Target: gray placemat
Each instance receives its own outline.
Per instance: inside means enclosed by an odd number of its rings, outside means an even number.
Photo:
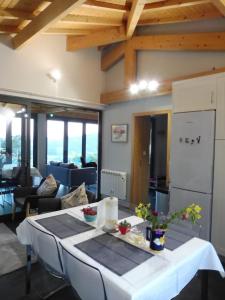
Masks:
[[[121,276],[139,265],[153,256],[152,254],[146,251],[136,247],[124,241],[109,234],[104,234],[99,236],[81,243],[74,245],[76,247],[80,250],[85,253],[92,258],[118,275]]]
[[[65,213],[66,214],[56,215],[58,216],[47,217],[42,219],[36,220],[36,222],[61,239],[62,239],[81,233],[85,232],[89,230],[93,229],[93,227],[85,223],[70,215]]]

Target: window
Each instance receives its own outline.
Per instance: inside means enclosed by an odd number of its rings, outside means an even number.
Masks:
[[[68,162],[73,163],[79,166],[81,165],[80,158],[82,155],[82,143],[83,129],[83,125],[82,123],[74,122],[68,122]]]
[[[47,123],[47,162],[54,161],[63,161],[64,143],[64,121],[48,120]]]
[[[22,125],[21,118],[13,118],[12,121],[11,125],[12,127],[12,165],[16,166],[21,164],[21,131]]]
[[[88,162],[92,161],[97,162],[98,158],[98,124],[96,124],[86,123],[86,162]]]

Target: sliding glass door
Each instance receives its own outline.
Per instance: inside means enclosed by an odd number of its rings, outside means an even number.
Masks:
[[[63,161],[64,149],[64,123],[63,121],[53,120],[48,120],[47,123],[47,162],[54,161]]]
[[[68,149],[67,153],[68,159],[67,159],[69,163],[73,163],[78,166],[80,166],[81,165],[80,158],[82,155],[82,151],[83,123],[77,122],[68,122]]]
[[[81,157],[83,157],[86,162],[98,162],[98,124],[85,121],[80,122],[76,121],[66,120],[58,120],[47,120],[47,163],[54,161],[68,163],[73,163],[79,167],[81,167]]]
[[[86,162],[96,162],[97,164],[98,158],[98,124],[90,123],[86,123],[86,150],[85,154],[86,158]]]

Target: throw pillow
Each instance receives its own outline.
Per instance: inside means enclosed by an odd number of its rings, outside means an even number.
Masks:
[[[37,190],[37,195],[42,196],[48,196],[52,194],[57,188],[57,184],[55,178],[54,179],[53,175],[48,175],[50,176],[47,176],[43,183],[40,186]]]
[[[62,209],[64,209],[73,207],[81,205],[88,204],[88,200],[85,188],[85,183],[83,183],[74,191],[62,197],[61,198],[61,205]]]

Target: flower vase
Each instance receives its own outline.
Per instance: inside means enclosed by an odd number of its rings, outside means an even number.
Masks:
[[[151,229],[153,228],[149,227],[150,226],[146,227],[146,241],[147,239],[150,243],[150,249],[152,249],[154,251],[162,251],[164,249],[165,239],[165,230],[161,229]]]

